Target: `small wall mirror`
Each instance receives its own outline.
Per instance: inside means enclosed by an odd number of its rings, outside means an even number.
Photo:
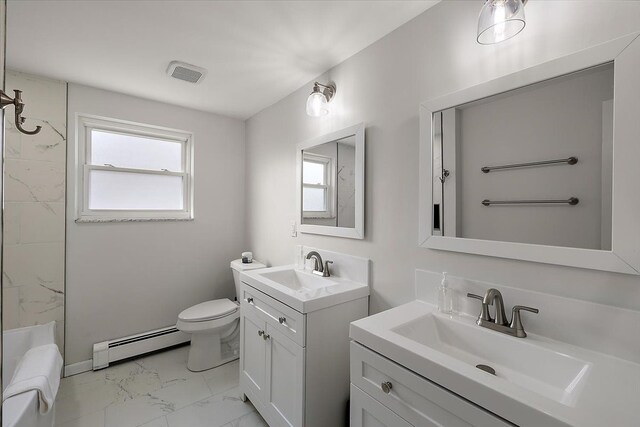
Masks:
[[[640,126],[635,115],[640,104],[640,86],[633,70],[640,65],[640,41],[633,34],[466,89],[425,102],[421,106],[420,245],[430,248],[636,274],[640,271],[640,223],[634,218],[640,205],[640,194],[634,188],[640,180],[637,145]]]
[[[364,125],[360,124],[302,143],[298,145],[297,162],[297,208],[301,232],[359,239],[364,238]]]

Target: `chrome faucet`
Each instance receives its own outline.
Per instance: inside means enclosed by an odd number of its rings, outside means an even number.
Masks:
[[[483,300],[483,305],[488,305],[495,306],[495,316],[494,323],[497,324],[506,326],[508,324],[504,308],[504,304],[503,299],[501,293],[497,289],[491,288],[485,294]]]
[[[330,277],[329,263],[330,265],[334,261],[325,261],[324,264],[322,259],[320,255],[317,251],[310,251],[306,256],[306,260],[313,258],[315,262],[314,264],[314,268],[312,272],[314,274],[319,275],[323,277]]]
[[[482,303],[482,310],[478,318],[477,323],[479,326],[488,328],[500,332],[520,338],[526,337],[527,335],[523,327],[520,312],[527,311],[535,313],[540,311],[535,308],[517,305],[512,308],[512,318],[511,323],[507,322],[502,295],[497,289],[492,288],[487,290],[484,296],[468,293],[468,297],[480,300]],[[491,318],[489,310],[489,306],[495,306],[495,319]]]

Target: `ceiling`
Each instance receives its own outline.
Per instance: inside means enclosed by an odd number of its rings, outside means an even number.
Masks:
[[[61,0],[33,1],[9,0],[7,11],[7,68],[18,70],[243,119],[249,117],[286,96],[306,83],[369,45],[434,5],[437,1],[125,1],[106,0],[65,1]],[[202,83],[196,85],[169,78],[165,71],[172,60],[178,60],[206,68],[209,73]]]

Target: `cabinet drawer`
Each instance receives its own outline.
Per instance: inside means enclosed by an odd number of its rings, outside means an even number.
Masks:
[[[410,424],[377,401],[352,384],[351,387],[351,420],[350,427],[412,427]]]
[[[451,392],[403,367],[387,359],[357,343],[352,341],[350,357],[351,361],[351,382],[390,409],[412,424],[417,426],[478,427],[507,427],[513,425]],[[383,382],[391,387],[383,389]]]
[[[305,346],[305,315],[280,302],[273,298],[243,283],[241,305],[241,309],[250,311],[256,314],[280,332],[300,346]]]

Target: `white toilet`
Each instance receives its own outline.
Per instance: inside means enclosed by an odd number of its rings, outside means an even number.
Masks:
[[[230,355],[223,355],[222,348],[222,343],[237,336],[239,329],[239,303],[225,298],[201,303],[182,311],[179,315],[176,327],[183,332],[192,334],[187,366],[190,371],[203,371],[220,365],[238,357],[237,353]],[[263,264],[255,261],[244,265],[240,259],[231,262],[236,292],[236,296],[240,298],[241,283],[239,278],[240,272],[267,267]]]

